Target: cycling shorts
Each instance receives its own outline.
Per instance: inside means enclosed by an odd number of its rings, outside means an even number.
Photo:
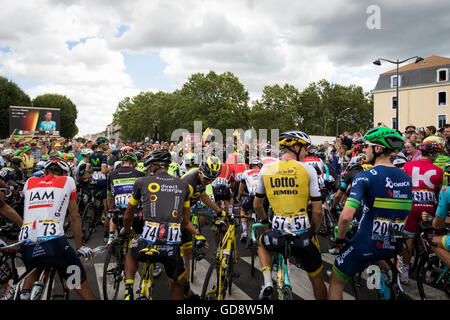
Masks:
[[[408,216],[405,223],[405,227],[404,230],[408,232],[411,236],[412,237],[414,236],[418,228],[419,224],[422,220],[422,213],[423,211],[428,212],[433,212],[433,214],[436,210],[436,207],[432,205],[419,205],[413,204],[411,211]]]
[[[132,257],[137,260],[141,262],[146,262],[143,260],[139,259],[139,251],[145,248],[154,248],[159,251],[160,255],[152,262],[159,262],[163,264],[165,269],[166,274],[170,281],[176,281],[180,280],[184,276],[186,272],[184,259],[181,255],[179,245],[155,245],[150,242],[144,240],[139,238],[133,240],[131,247],[129,251]]]
[[[133,219],[132,228],[136,234],[142,234],[144,224],[144,220],[141,214],[140,218],[138,213],[135,213]],[[112,219],[113,223],[119,227],[119,231],[123,226],[123,218],[125,211],[124,209],[121,213],[112,215]],[[108,216],[110,218],[111,218],[109,214]]]
[[[354,275],[363,271],[369,263],[374,263],[379,260],[383,260],[393,258],[395,253],[394,249],[380,249],[377,245],[383,244],[382,242],[374,241],[362,242],[358,239],[352,238],[348,244],[344,247],[336,257],[333,269],[334,273],[342,280],[347,281],[351,279]]]
[[[241,202],[241,207],[245,212],[254,211],[254,207],[253,205],[255,197],[253,196],[249,196]],[[263,203],[264,210],[266,213],[267,214],[269,207],[269,202],[267,198],[268,197],[265,197]]]
[[[74,266],[78,266],[80,273],[80,284],[82,284],[87,278],[86,272],[75,250],[70,245],[65,236],[63,236],[58,238],[36,244],[24,245],[21,249],[22,258],[27,270],[31,270],[37,267],[52,267],[56,269],[61,277],[66,280],[70,277],[74,275]]]
[[[298,259],[310,277],[314,277],[322,271],[323,267],[322,258],[321,258],[319,242],[314,232],[310,229],[309,231],[305,232],[291,243],[291,254]],[[282,237],[280,232],[276,230],[268,229],[260,236],[259,243],[265,248],[270,251],[284,254],[285,250],[285,243],[286,239]]]
[[[216,186],[218,187],[213,187],[213,191],[215,200],[218,201],[222,200],[224,201],[228,201],[232,199],[233,193],[232,189],[226,186]]]

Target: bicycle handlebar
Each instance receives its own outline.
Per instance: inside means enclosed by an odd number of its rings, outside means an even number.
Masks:
[[[264,227],[268,227],[270,225],[268,224],[256,223],[252,225],[252,229],[251,232],[253,242],[256,242],[255,229]]]

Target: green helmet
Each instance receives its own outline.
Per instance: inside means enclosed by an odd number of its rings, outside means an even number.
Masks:
[[[368,131],[364,137],[364,140],[372,143],[384,146],[388,149],[393,151],[401,149],[404,145],[404,141],[401,135],[396,131],[392,129],[385,127],[377,127]]]

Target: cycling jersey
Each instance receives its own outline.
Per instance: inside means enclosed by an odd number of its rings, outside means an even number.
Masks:
[[[444,219],[445,219],[450,216],[449,209],[450,211],[450,187],[445,186],[441,190],[439,194],[439,199],[438,206],[436,211],[436,215]],[[450,235],[447,235],[442,237],[442,244],[445,249],[449,251],[450,251]]]
[[[172,162],[169,166],[168,170],[168,174],[174,177],[181,177],[181,166],[177,163],[176,162]]]
[[[442,184],[443,178],[443,170],[433,164],[428,159],[422,158],[419,160],[408,162],[404,165],[403,170],[405,172],[411,177],[413,194],[413,204],[411,212],[406,221],[405,230],[413,234],[416,232],[419,224],[422,219],[422,212],[435,212],[437,205],[436,200],[436,196]]]
[[[358,173],[364,171],[362,165],[358,164],[355,164],[349,168],[348,173],[347,170],[344,174],[342,182],[339,188],[342,192],[346,192],[349,185],[351,185],[351,184],[355,177]]]
[[[394,255],[394,244],[390,240],[389,228],[392,227],[398,230],[403,230],[406,218],[412,208],[412,184],[411,179],[405,172],[395,167],[377,166],[370,170],[361,172],[356,175],[352,184],[350,195],[346,202],[345,206],[357,209],[361,203],[363,207],[363,214],[357,232],[336,258],[333,270],[342,280],[348,280],[354,275],[362,270],[368,262],[390,258]]]
[[[259,180],[260,170],[261,169],[251,169],[244,171],[242,175],[242,181],[246,186],[250,196],[254,196],[256,193],[257,188]]]
[[[19,241],[33,242],[44,241],[64,235],[63,225],[68,205],[70,200],[77,200],[76,188],[74,178],[65,176],[57,177],[50,174],[42,178],[33,177],[28,180],[24,187],[24,214],[23,223],[19,237]]]
[[[263,166],[260,173],[256,196],[262,198],[266,195],[274,212],[274,216],[272,220],[272,228],[282,231],[286,227],[294,233],[302,233],[312,228],[306,211],[309,197],[313,201],[321,201],[321,195],[318,183],[317,175],[313,168],[308,165],[289,158],[284,158]]]
[[[249,169],[248,165],[244,163],[239,163],[241,164],[233,164],[232,167],[234,178],[236,182],[240,182],[242,179],[242,175],[244,172],[245,171]]]
[[[221,186],[228,186],[231,182],[235,181],[233,169],[232,165],[228,164],[222,164],[222,169],[220,174],[212,183],[213,188]]]
[[[8,183],[10,180],[15,182],[23,180],[24,178],[22,171],[19,168],[15,167],[5,167],[0,170],[0,177],[4,182]]]
[[[89,162],[93,171],[92,178],[93,182],[98,181],[106,180],[106,176],[105,174],[101,172],[102,168],[102,165],[107,165],[107,158],[106,154],[102,151],[97,151],[93,153],[92,153],[89,158]]]
[[[190,206],[193,206],[200,197],[202,194],[206,193],[206,188],[202,183],[200,180],[199,171],[198,169],[194,169],[185,174],[181,179],[182,180],[186,183],[187,183],[189,190],[190,202]]]
[[[132,194],[134,182],[140,177],[144,177],[145,174],[131,167],[120,167],[120,168],[111,172],[108,176],[108,183],[107,192],[113,196],[113,201],[116,207],[123,209],[125,209],[128,205],[129,200]]]

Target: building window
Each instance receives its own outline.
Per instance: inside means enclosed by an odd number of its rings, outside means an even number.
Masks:
[[[437,72],[437,82],[444,82],[448,81],[448,69],[446,68],[442,69],[438,69]]]
[[[396,76],[391,76],[391,86],[392,88],[396,88],[397,84],[397,76],[395,75]],[[401,85],[401,77],[400,75],[398,80],[399,80],[398,86],[400,87]]]
[[[393,96],[391,100],[391,107],[392,109],[396,109],[397,107],[397,96]]]
[[[392,117],[392,118],[391,122],[392,126],[391,125],[392,129],[398,129],[397,123],[397,119],[396,117]]]
[[[437,128],[442,128],[447,123],[446,119],[447,115],[443,114],[445,115],[438,115],[438,119]]]
[[[447,106],[447,92],[445,91],[440,91],[442,92],[438,92],[437,97],[437,105],[440,106]]]

